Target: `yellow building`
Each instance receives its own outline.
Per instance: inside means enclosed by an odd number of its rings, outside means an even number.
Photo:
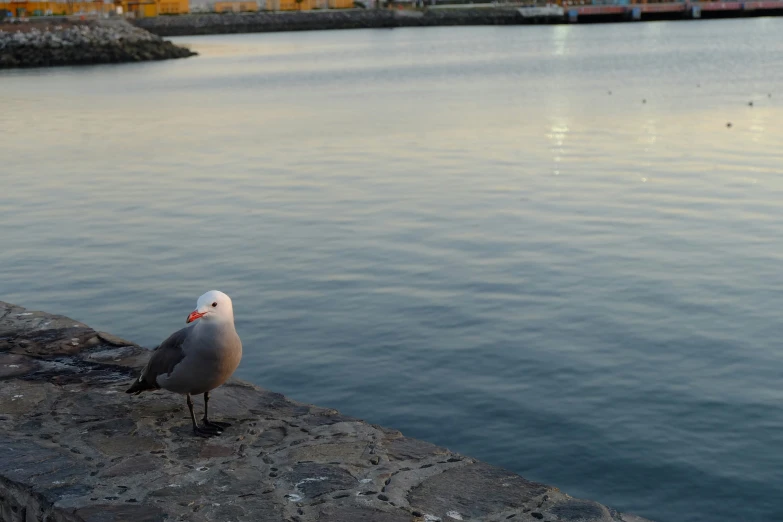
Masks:
[[[189,0],[158,0],[158,14],[185,14],[189,13]]]
[[[189,12],[189,0],[120,0],[72,1],[65,0],[59,1],[4,1],[0,0],[0,10],[9,10],[13,16],[20,17],[56,15],[104,14],[120,12],[138,18],[156,16],[163,14],[185,14]]]
[[[136,18],[143,18],[164,15],[187,14],[189,11],[189,0],[114,0],[114,5],[119,8],[123,14],[128,14]]]
[[[158,14],[186,14],[190,12],[190,2],[187,0],[160,0],[158,3]]]
[[[0,0],[0,10],[7,10],[17,17],[52,15],[96,14],[117,13],[136,18],[141,18],[189,13],[189,0],[107,0],[85,1],[57,0],[53,1]],[[227,0],[214,2],[213,10],[218,13],[231,12],[258,12],[260,1],[263,9],[271,11],[300,11],[354,8],[354,0]]]
[[[13,16],[20,17],[55,15],[90,14],[98,14],[109,13],[114,10],[112,4],[101,0],[92,2],[44,1],[16,1],[4,2],[0,1],[0,10],[6,10],[11,12]]]
[[[302,11],[318,9],[339,9],[354,8],[354,0],[302,0],[298,2],[295,0],[266,0],[266,9],[274,11],[291,11],[300,10]]]
[[[259,9],[258,3],[254,1],[219,1],[214,3],[213,9],[215,13],[236,12],[257,12]]]
[[[118,8],[117,12],[136,18],[154,17],[158,15],[158,7],[155,0],[115,0],[114,4],[116,8]]]

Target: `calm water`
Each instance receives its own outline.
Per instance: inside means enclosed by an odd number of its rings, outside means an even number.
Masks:
[[[332,407],[511,469],[533,479],[663,522],[783,521],[783,392],[780,379],[783,366],[783,18],[726,21],[543,27],[492,27],[297,33],[181,38],[201,53],[199,58],[176,62],[0,73],[0,235],[0,298],[34,308],[57,311],[150,347],[181,325],[200,293],[216,287],[232,295],[245,350],[240,376],[297,399]]]

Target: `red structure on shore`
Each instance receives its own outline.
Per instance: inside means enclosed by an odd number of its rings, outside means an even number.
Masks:
[[[563,2],[566,19],[571,22],[581,21],[586,22],[610,18],[637,20],[667,17],[701,18],[703,14],[710,16],[739,17],[744,15],[783,14],[783,0],[758,0],[754,1],[667,2],[614,4],[598,5],[573,5],[578,2]]]

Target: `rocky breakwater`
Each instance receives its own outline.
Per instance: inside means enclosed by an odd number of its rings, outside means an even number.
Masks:
[[[162,391],[131,398],[123,392],[149,354],[148,350],[73,320],[0,302],[0,520],[10,522],[205,521],[300,522],[451,522],[455,521],[534,522],[644,522],[640,517],[624,514],[592,501],[575,499],[554,488],[422,441],[404,437],[400,432],[348,417],[332,409],[299,403],[236,379],[212,393],[215,412],[234,424],[222,436],[211,439],[194,438],[182,398]]]
[[[0,24],[0,68],[60,66],[146,61],[188,57],[195,54],[188,49],[177,46],[123,20],[119,19],[78,22],[67,22]]]
[[[136,25],[160,36],[176,36],[212,34],[270,32],[341,29],[472,25],[508,25],[528,23],[515,9],[467,9],[413,11],[409,10],[345,10],[273,13],[269,12],[234,14],[196,14],[167,17],[144,18],[134,21]]]

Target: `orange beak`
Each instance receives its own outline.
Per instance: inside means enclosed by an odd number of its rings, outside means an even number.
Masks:
[[[190,323],[198,319],[207,313],[205,312],[198,312],[197,310],[190,313],[186,320],[186,323]]]

